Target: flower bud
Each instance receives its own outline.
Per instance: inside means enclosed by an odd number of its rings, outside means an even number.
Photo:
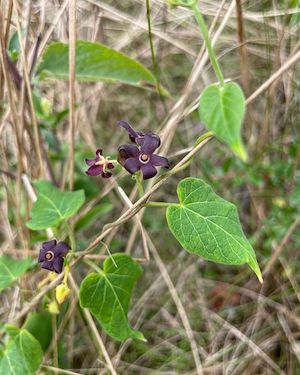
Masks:
[[[63,283],[56,287],[56,299],[59,304],[63,304],[65,300],[69,295],[71,291],[67,285]]]
[[[52,314],[56,315],[60,313],[59,308],[59,307],[56,301],[55,300],[53,301],[50,303],[49,303],[47,307],[49,312]]]

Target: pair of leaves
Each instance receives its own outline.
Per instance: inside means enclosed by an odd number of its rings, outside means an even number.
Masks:
[[[140,339],[146,341],[142,333],[133,329],[130,325],[127,317],[132,291],[137,280],[142,275],[142,267],[138,264],[129,256],[125,254],[119,253],[106,259],[104,263],[104,269],[99,271],[99,273],[92,273],[87,276],[81,284],[80,291],[80,302],[82,307],[88,308],[97,319],[105,331],[113,338],[121,341],[130,338]]]
[[[72,192],[63,192],[54,186],[47,180],[38,180],[33,183],[37,190],[38,194],[37,200],[30,212],[31,220],[26,223],[27,227],[33,230],[42,230],[51,227],[56,227],[63,221],[71,217],[77,212],[84,202],[85,198],[84,191],[80,190]]]
[[[93,82],[102,81],[112,82],[117,81],[130,85],[153,89],[156,89],[156,80],[153,74],[141,64],[137,61],[132,59],[125,55],[102,44],[89,42],[88,41],[78,40],[76,43],[75,77],[77,81]],[[50,77],[57,79],[65,80],[69,80],[69,45],[61,43],[54,43],[48,47],[42,58],[42,60],[37,69],[37,74],[40,80]]]
[[[201,121],[203,121],[209,130],[213,131],[214,135],[220,140],[226,143],[238,157],[244,161],[248,159],[246,150],[241,137],[241,127],[245,112],[245,98],[242,90],[238,84],[234,82],[229,82],[221,86],[214,84],[207,86],[200,97],[199,108],[199,113]]]
[[[200,179],[190,177],[180,181],[177,191],[179,200],[179,204],[173,204],[168,207],[166,213],[168,225],[174,236],[187,251],[199,255],[205,259],[213,261],[218,263],[230,265],[241,265],[247,263],[257,276],[262,283],[262,277],[253,248],[246,238],[242,230],[236,207],[231,203],[223,199],[214,193],[210,186]]]
[[[7,375],[35,375],[42,362],[43,354],[40,344],[26,329],[19,329],[13,326],[6,326],[6,331],[10,337],[4,349],[0,349],[0,374]]]
[[[0,256],[0,293],[4,289],[8,287],[13,283],[27,271],[33,264],[32,258],[18,259],[14,259],[8,256],[4,256]]]

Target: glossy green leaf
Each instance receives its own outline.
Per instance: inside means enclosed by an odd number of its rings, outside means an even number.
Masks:
[[[127,317],[132,291],[137,280],[142,275],[142,267],[133,260],[129,255],[119,253],[113,255],[117,268],[111,257],[107,258],[104,263],[104,270],[97,273],[92,273],[87,276],[81,284],[80,291],[80,302],[82,307],[89,308],[92,313],[98,320],[105,331],[113,338],[121,341],[130,338],[145,340],[142,333],[133,329],[130,325]]]
[[[4,289],[8,287],[13,283],[27,271],[33,264],[32,258],[18,259],[14,259],[8,256],[0,256],[0,293]]]
[[[41,347],[39,343],[27,330],[23,329],[19,330],[17,327],[9,326],[6,330],[10,337],[4,349],[0,351],[0,374],[7,375],[35,375],[42,362],[43,355]]]
[[[235,205],[223,199],[214,193],[211,187],[200,179],[190,177],[180,181],[177,190],[179,200],[179,204],[173,204],[168,207],[166,215],[169,227],[174,236],[187,251],[194,253],[208,260],[223,264],[232,265],[241,265],[247,263],[256,274],[259,280],[262,282],[262,278],[258,263],[253,249],[243,233]]]
[[[245,111],[245,98],[242,90],[238,84],[234,82],[228,82],[230,83],[225,83],[223,87],[216,84],[212,84],[205,88],[200,97],[199,110],[200,118],[209,130],[213,131],[214,135],[229,146],[236,155],[244,161],[247,161],[247,153],[241,137],[241,129]]]
[[[85,198],[83,190],[80,190],[72,192],[62,192],[48,181],[44,180],[37,180],[34,184],[37,189],[38,194],[37,199],[30,213],[32,219],[25,224],[32,230],[40,230],[58,226],[62,221],[71,217],[77,212],[84,202]]]
[[[118,81],[123,83],[142,87],[156,89],[156,80],[152,73],[137,61],[130,58],[125,55],[102,44],[80,40],[76,42],[76,64],[75,66],[76,80],[88,82],[106,81],[111,82]],[[57,79],[65,80],[69,80],[69,45],[62,43],[54,43],[48,47],[42,58],[42,61],[36,70],[40,80],[50,77]]]

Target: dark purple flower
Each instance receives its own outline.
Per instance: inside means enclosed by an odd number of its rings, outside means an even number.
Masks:
[[[41,265],[42,268],[52,271],[54,271],[57,273],[61,273],[63,268],[64,258],[70,249],[70,247],[67,243],[63,242],[57,242],[54,238],[54,240],[47,241],[42,244],[42,248],[40,250],[38,261]]]
[[[160,166],[165,168],[169,168],[169,162],[167,158],[154,154],[154,152],[158,147],[160,141],[157,136],[154,136],[148,133],[149,134],[145,134],[143,138],[137,137],[136,140],[137,145],[127,144],[119,147],[119,154],[118,161],[129,173],[133,174],[141,169],[143,175],[143,179],[148,179],[154,177],[157,173],[157,169],[156,167]]]
[[[126,122],[122,120],[118,121],[117,120],[117,124],[125,129],[129,133],[129,137],[132,142],[140,144],[143,142],[145,135],[150,135],[155,138],[157,138],[158,142],[157,149],[160,145],[160,138],[157,134],[150,132],[147,133],[136,131]]]
[[[102,155],[102,150],[97,148],[96,153],[96,157],[93,159],[85,159],[86,164],[90,167],[88,169],[86,172],[87,175],[92,176],[96,176],[101,174],[103,178],[108,178],[112,176],[112,173],[108,172],[107,169],[113,169],[114,165],[107,159],[103,156]]]

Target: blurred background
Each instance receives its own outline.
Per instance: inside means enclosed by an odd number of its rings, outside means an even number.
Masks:
[[[167,228],[164,208],[149,208],[141,213],[142,230],[134,220],[117,227],[105,241],[111,252],[126,252],[143,259],[145,250],[144,235],[150,251],[150,262],[143,262],[144,272],[134,292],[129,317],[132,324],[143,332],[149,342],[128,341],[119,343],[109,338],[97,327],[116,371],[120,374],[300,374],[300,287],[299,225],[300,183],[300,98],[299,92],[300,80],[300,17],[298,0],[246,1],[198,1],[209,30],[225,79],[239,82],[247,98],[247,112],[243,127],[243,137],[249,153],[250,162],[245,164],[236,158],[225,145],[213,138],[200,152],[188,168],[171,178],[152,196],[152,200],[173,202],[177,201],[176,190],[179,179],[189,176],[199,177],[211,185],[217,194],[237,205],[244,231],[254,248],[264,276],[264,282],[261,286],[247,266],[231,267],[208,262],[183,250]],[[116,158],[118,144],[127,143],[127,133],[116,126],[117,120],[123,119],[140,131],[152,131],[162,135],[162,150],[173,166],[189,151],[198,137],[206,131],[199,119],[197,108],[198,98],[205,86],[216,81],[213,70],[205,54],[202,38],[191,11],[181,7],[171,9],[164,0],[151,0],[151,25],[160,83],[171,95],[162,97],[152,90],[115,83],[75,83],[75,162],[74,189],[85,189],[87,200],[83,209],[74,221],[78,251],[84,250],[105,224],[115,221],[126,206],[115,187],[121,186],[132,200],[136,200],[133,181],[119,168],[113,179],[87,178],[84,158],[93,158],[96,148],[104,148],[104,154]],[[1,201],[0,230],[1,252],[19,258],[29,255],[37,256],[40,242],[47,239],[45,233],[31,231],[25,226],[32,203],[22,179],[24,173],[30,181],[38,178],[37,159],[33,146],[34,126],[25,91],[12,84],[12,71],[5,73],[2,59],[0,74],[0,197]],[[32,304],[32,309],[20,322],[42,333],[45,356],[40,373],[109,374],[95,335],[84,318],[75,292],[72,298],[62,306],[60,315],[53,319],[46,310],[42,300]],[[103,1],[97,0],[76,1],[76,38],[105,44],[137,60],[153,72],[146,13],[146,2],[142,0]],[[41,42],[37,58],[38,62],[47,45],[55,41],[69,42],[69,1],[39,0],[17,1],[1,0],[1,34],[11,58],[15,50],[16,67],[22,72],[23,67],[16,31],[19,24],[24,34],[26,54],[30,66],[39,34]],[[37,87],[39,94],[34,115],[41,133],[46,177],[58,186],[67,189],[69,146],[69,111],[68,82],[49,80],[37,83],[33,77],[32,88]],[[17,284],[0,294],[0,319],[2,323],[12,321],[26,302],[32,301],[45,272],[35,268]],[[78,286],[89,270],[86,265],[79,265],[72,274]],[[252,96],[271,77],[267,89]],[[298,53],[298,58],[286,69],[286,63]],[[98,259],[99,247],[93,259]],[[276,74],[283,67],[283,74]]]

